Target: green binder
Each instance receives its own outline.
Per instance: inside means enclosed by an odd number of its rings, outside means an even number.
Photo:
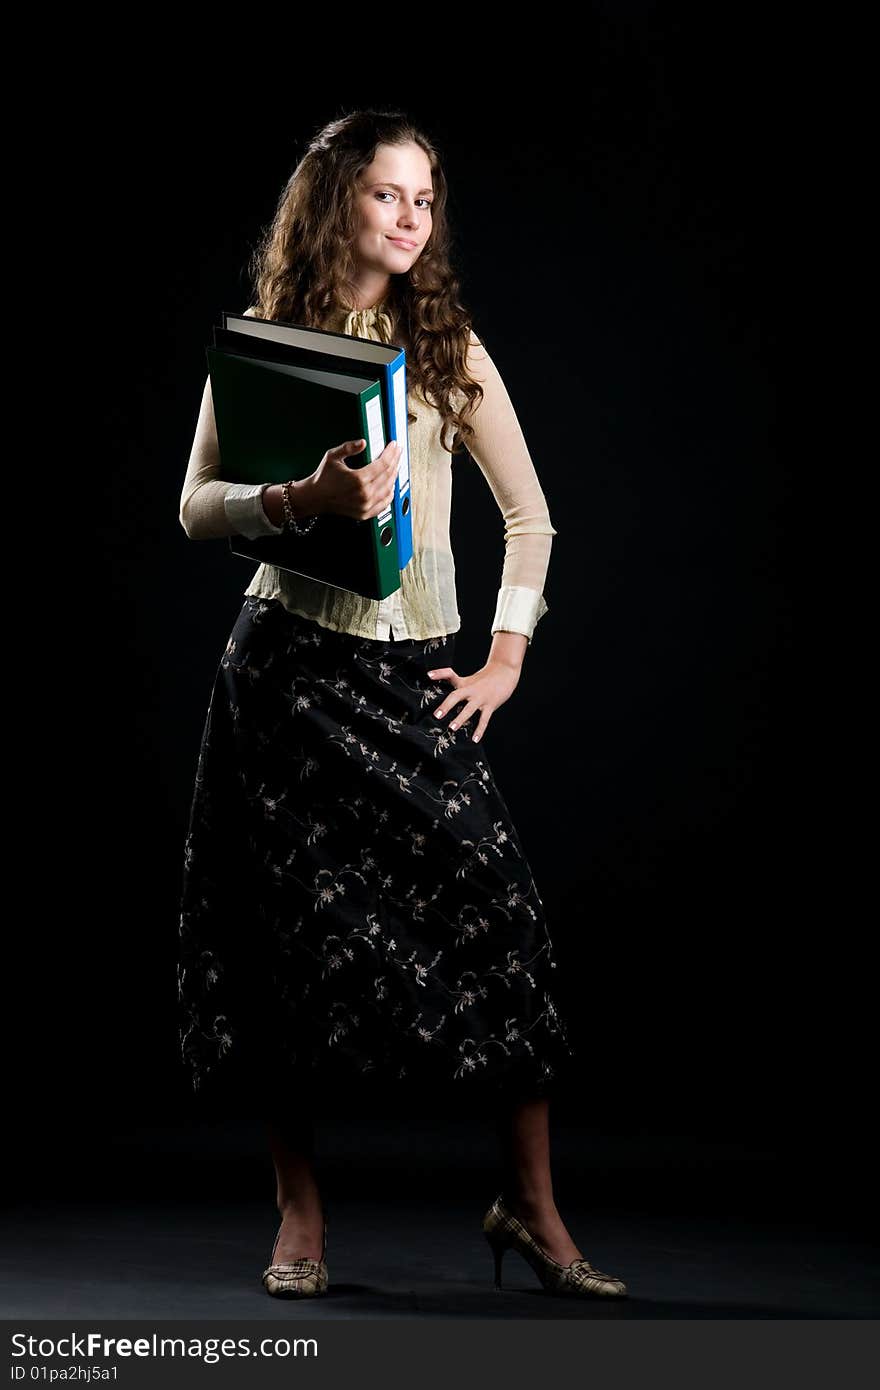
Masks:
[[[367,447],[352,459],[349,466],[360,467],[372,462],[386,446],[380,382],[333,371],[252,358],[211,346],[206,348],[211,383],[223,481],[238,483],[278,483],[311,475],[329,447],[348,439],[364,437]],[[331,513],[321,514],[307,535],[230,536],[230,548],[235,554],[277,566],[372,599],[382,599],[400,588],[393,504],[379,516],[361,521]]]

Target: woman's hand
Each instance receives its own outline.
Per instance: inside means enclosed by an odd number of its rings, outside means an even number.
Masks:
[[[479,741],[494,711],[511,696],[519,682],[520,670],[507,662],[490,658],[482,668],[469,676],[460,676],[451,668],[438,668],[427,673],[432,678],[445,678],[455,686],[454,693],[450,693],[434,711],[435,717],[441,718],[450,710],[456,709],[456,716],[448,727],[455,729],[468,720],[476,710],[481,710],[482,714],[472,738],[473,742]],[[465,701],[462,709],[455,708]]]
[[[401,448],[393,439],[371,464],[350,467],[345,459],[364,452],[366,441],[359,437],[327,450],[314,473],[291,483],[291,503],[295,519],[327,513],[336,513],[360,521],[380,516],[393,503]],[[277,526],[284,525],[283,485],[275,484],[263,489],[263,506],[268,517]]]
[[[380,516],[393,501],[401,447],[396,441],[391,440],[371,464],[349,466],[345,459],[363,453],[367,442],[362,438],[333,447],[326,452],[316,471],[305,480],[308,490],[307,504],[317,513],[336,513],[360,521]]]

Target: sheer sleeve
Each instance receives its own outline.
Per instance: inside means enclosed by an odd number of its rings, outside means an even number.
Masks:
[[[237,534],[253,538],[268,534],[280,534],[283,528],[275,526],[266,514],[262,502],[262,493],[267,484],[236,484],[220,480],[220,455],[209,375],[205,382],[198,419],[180,499],[179,519],[189,539],[214,539]],[[248,309],[245,315],[255,317],[253,309]]]
[[[478,338],[471,332],[468,353],[468,372],[482,385],[484,396],[470,420],[476,435],[467,448],[487,480],[504,520],[505,558],[491,631],[505,630],[521,632],[531,641],[535,626],[548,609],[543,593],[555,528],[551,524],[547,503],[513,406],[497,367]]]

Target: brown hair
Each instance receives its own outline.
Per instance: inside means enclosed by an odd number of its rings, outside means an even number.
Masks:
[[[354,306],[356,262],[352,248],[358,229],[355,201],[357,176],[373,161],[379,144],[418,143],[430,160],[434,193],[431,236],[406,275],[392,275],[382,306],[392,320],[392,340],[407,350],[407,386],[442,413],[441,445],[453,452],[455,444],[467,444],[474,431],[464,416],[480,402],[483,388],[467,374],[466,361],[471,329],[471,317],[459,300],[459,281],[450,263],[451,236],[446,212],[447,185],[436,145],[402,113],[360,110],[328,122],[312,139],[280,195],[275,214],[252,255],[250,265],[256,293],[252,306],[259,317],[325,328],[340,308]],[[454,431],[451,447],[447,442],[447,429]]]

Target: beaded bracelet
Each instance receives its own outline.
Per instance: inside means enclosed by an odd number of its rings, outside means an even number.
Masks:
[[[318,514],[313,515],[302,522],[294,516],[290,495],[290,490],[294,480],[290,480],[282,485],[282,494],[284,518],[283,525],[284,529],[299,535],[307,534],[315,524],[318,518]]]

